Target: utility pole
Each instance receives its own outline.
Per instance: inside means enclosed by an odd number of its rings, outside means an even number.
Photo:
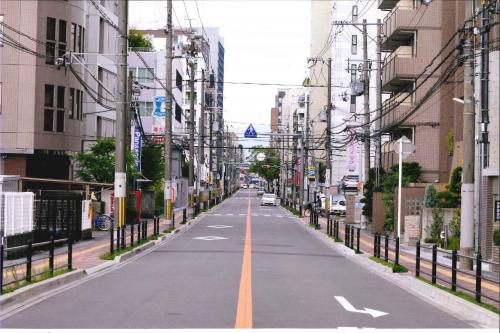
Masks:
[[[194,139],[195,125],[195,102],[194,98],[195,86],[195,75],[194,40],[192,40],[192,48],[193,56],[190,60],[189,64],[190,70],[190,104],[189,127],[189,152],[190,156],[189,171],[188,179],[189,193],[189,201],[191,210],[191,217],[195,216],[194,215],[194,170],[195,156],[194,145],[195,137]]]
[[[114,185],[115,207],[115,217],[117,229],[119,230],[124,227],[125,223],[126,201],[126,165],[125,160],[127,143],[126,145],[126,120],[127,118],[126,113],[128,109],[127,96],[127,64],[128,38],[127,34],[128,30],[128,0],[118,1],[118,26],[119,30],[117,54],[117,91],[115,100],[116,102],[116,121],[115,174]]]
[[[479,137],[479,160],[478,187],[477,224],[476,234],[477,236],[476,250],[477,254],[481,254],[482,239],[481,228],[482,216],[483,186],[483,168],[488,167],[489,135],[488,131],[489,117],[489,43],[490,21],[490,8],[489,8],[491,1],[484,0],[482,7],[481,38],[481,57],[480,90],[480,127],[481,133]]]
[[[296,185],[296,181],[295,176],[296,178],[297,158],[297,150],[298,140],[297,136],[298,132],[298,118],[297,111],[295,111],[293,115],[293,141],[292,162],[292,195],[293,207],[294,207],[296,203],[297,193]]]
[[[213,188],[214,177],[213,166],[213,113],[215,112],[215,108],[213,94],[211,96],[210,102],[209,123],[209,164],[210,186],[210,190],[209,194],[211,199],[212,192]]]
[[[204,120],[205,116],[205,100],[204,96],[205,78],[205,73],[203,68],[201,74],[201,85],[200,94],[201,94],[200,98],[201,102],[200,109],[199,125],[198,142],[198,153],[197,178],[196,184],[197,188],[197,201],[198,205],[200,204],[201,190],[201,172],[202,166],[205,162],[204,155],[205,130],[205,124]]]
[[[366,183],[368,179],[369,175],[370,163],[370,138],[369,140],[370,132],[369,93],[369,74],[368,61],[367,38],[367,23],[365,18],[363,21],[363,73],[364,95],[364,117],[365,125],[364,132],[365,136],[364,147],[364,183]]]
[[[300,144],[301,148],[300,150],[301,154],[300,159],[300,169],[299,190],[299,210],[302,214],[303,210],[304,200],[304,180],[307,160],[306,159],[306,152],[304,136],[306,131],[303,123],[303,125],[300,138],[301,138],[301,142]],[[306,94],[305,99],[306,97],[306,104],[307,102],[308,97]],[[307,123],[305,123],[305,124],[307,128]]]
[[[328,74],[327,81],[328,79],[327,88],[327,109],[326,114],[327,118],[326,131],[326,166],[327,174],[329,171],[329,179],[326,179],[328,186],[331,186],[332,180],[332,176],[331,159],[332,155],[331,148],[331,120],[332,106],[331,99],[332,101],[331,90],[332,85],[331,80],[332,77],[331,72],[332,59],[330,57],[327,61],[328,67]],[[326,206],[328,206],[328,200],[325,200]],[[328,188],[327,191],[328,193]]]
[[[172,205],[172,142],[172,102],[173,98],[172,91],[172,50],[173,37],[172,20],[172,0],[167,0],[167,11],[166,44],[166,71],[165,112],[165,128],[164,157],[165,161],[164,166],[164,193],[165,205],[164,209],[165,217],[165,222],[168,226],[172,226]]]
[[[376,68],[376,115],[375,130],[377,134],[376,145],[376,155],[375,160],[376,174],[376,178],[375,183],[377,187],[379,186],[380,168],[382,167],[381,162],[381,134],[377,132],[381,129],[381,120],[380,118],[382,106],[381,75],[381,68],[382,64],[381,57],[381,39],[382,31],[381,20],[377,19],[376,55],[377,59]]]
[[[309,123],[310,119],[309,102],[309,93],[307,93],[306,96],[306,106],[305,127],[305,155],[303,165],[303,170],[307,170],[308,172],[308,168],[310,164],[309,157]],[[309,178],[307,181],[307,202],[311,201],[310,200],[310,193]],[[304,174],[305,176],[305,171]]]
[[[464,61],[464,100],[463,123],[463,142],[464,156],[461,192],[462,196],[460,246],[460,251],[463,256],[470,256],[473,254],[474,236],[474,162],[475,132],[475,121],[474,80],[474,65],[472,25],[469,20],[466,24],[464,35],[464,49],[463,53]],[[460,256],[460,268],[472,270],[472,259]],[[465,1],[465,16],[468,17],[470,13],[474,14],[472,8],[472,1]]]

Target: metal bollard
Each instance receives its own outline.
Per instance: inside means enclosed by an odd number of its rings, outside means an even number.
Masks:
[[[377,233],[374,234],[373,242],[374,246],[373,244],[373,256],[376,257],[377,251]]]
[[[457,283],[456,285],[457,279],[456,281],[457,275],[457,258],[458,258],[457,254],[457,250],[453,250],[452,253],[452,268],[451,287],[452,291],[456,291],[456,289]]]
[[[54,248],[55,244],[54,241],[54,237],[52,234],[50,237],[50,241],[49,260],[49,268],[50,276],[53,277],[54,271]]]
[[[121,248],[124,249],[125,249],[126,245],[126,241],[125,236],[126,226],[124,225],[121,229],[121,238],[122,236],[121,243]]]
[[[134,243],[134,223],[132,223],[131,226],[131,237],[130,235],[131,241],[131,247],[133,247]]]
[[[118,252],[121,248],[120,243],[121,236],[120,233],[120,229],[121,228],[117,227],[116,232],[117,233],[116,236],[116,242],[117,240],[116,248]]]
[[[421,248],[420,245],[420,241],[417,241],[416,246],[416,261],[415,276],[418,277],[420,276],[420,252]]]
[[[176,229],[175,228],[175,213],[172,213],[172,230]]]
[[[477,302],[481,302],[481,286],[482,266],[482,257],[480,253],[478,253],[476,259],[476,283],[475,298]]]
[[[3,277],[4,259],[4,247],[3,243],[1,244],[0,245],[0,294],[3,294]]]
[[[395,264],[398,265],[399,265],[399,261],[400,245],[400,239],[398,236],[396,239],[395,260]]]
[[[353,249],[354,247],[354,229],[355,229],[353,225],[350,229],[351,233],[350,238],[350,248]]]
[[[182,223],[186,223],[187,221],[186,217],[187,213],[187,209],[185,207],[183,210],[183,219]]]
[[[377,239],[377,257],[380,258],[381,254],[381,236],[382,236],[379,232]]]
[[[31,239],[28,243],[27,253],[26,266],[27,264],[26,271],[26,280],[27,282],[31,282],[32,274],[32,242]]]
[[[359,253],[360,253],[360,228],[357,228],[357,243],[356,248],[357,248],[356,252]]]
[[[147,220],[145,220],[144,223],[144,229],[143,227],[144,233],[144,238],[147,239]]]
[[[349,233],[348,228],[349,230],[349,226],[350,225],[346,224],[344,226],[345,231],[344,240],[344,245],[348,247],[348,237]]]
[[[436,282],[436,277],[437,259],[437,246],[435,243],[432,248],[432,269],[431,276],[432,284],[435,284]]]
[[[68,270],[72,270],[72,260],[73,246],[73,242],[71,236],[68,240],[68,245],[67,262],[67,266]]]
[[[388,255],[389,241],[389,237],[387,233],[385,236],[384,253],[384,259],[387,263],[388,259]]]
[[[114,229],[112,226],[110,229],[110,253],[113,253],[114,251]]]

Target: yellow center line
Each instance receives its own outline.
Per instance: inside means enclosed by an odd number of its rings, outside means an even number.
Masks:
[[[252,328],[253,321],[252,310],[252,287],[251,280],[252,276],[251,265],[251,204],[250,195],[249,193],[246,221],[246,232],[244,244],[244,249],[242,267],[239,292],[237,306],[236,319],[235,328]]]

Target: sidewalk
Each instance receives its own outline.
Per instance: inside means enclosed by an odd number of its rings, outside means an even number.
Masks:
[[[500,286],[498,282],[498,274],[493,272],[483,271],[482,275],[487,278],[497,281],[496,283],[483,280],[482,285],[483,303],[499,306],[498,296],[500,293]],[[450,289],[451,273],[451,260],[446,253],[438,252],[437,260],[438,264],[436,272],[439,283]],[[416,258],[416,247],[409,246],[400,244],[400,264],[404,266],[415,276]],[[457,290],[474,295],[476,285],[475,272],[471,271],[471,273],[457,272]],[[420,276],[430,281],[432,255],[431,250],[421,247],[421,251]],[[360,235],[360,250],[370,256],[373,255],[374,236],[369,232],[362,229]],[[390,239],[388,255],[390,261],[394,261],[395,253],[394,249],[395,243]],[[326,234],[327,228],[327,219],[321,217],[318,219],[320,226],[320,232]],[[345,232],[345,223],[340,219],[339,228],[339,236],[344,242]],[[383,260],[384,254],[384,238],[381,241],[381,257]],[[309,217],[300,219],[305,223],[309,224]],[[356,247],[356,236],[355,234],[354,247]],[[486,297],[488,297],[498,300],[496,301],[491,300]],[[357,228],[359,224],[353,224]]]

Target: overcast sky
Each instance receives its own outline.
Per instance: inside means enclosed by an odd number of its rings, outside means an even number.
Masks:
[[[301,84],[306,75],[307,61],[309,54],[310,10],[310,0],[283,1],[257,0],[243,1],[227,0],[223,1],[209,0],[198,0],[198,6],[202,22],[205,27],[218,27],[224,40],[225,54],[225,81]],[[268,86],[225,84],[224,116],[226,123],[232,125],[237,133],[243,133],[249,123],[253,123],[258,132],[269,132],[269,127],[261,124],[270,124],[270,110],[274,105],[274,97],[278,87]],[[130,25],[139,28],[151,28],[166,27],[166,1],[131,1],[129,11]],[[174,26],[189,27],[188,16],[191,20],[192,27],[201,25],[194,0],[184,1],[174,1]],[[251,142],[243,142],[246,147]],[[251,143],[265,143],[256,141]]]

